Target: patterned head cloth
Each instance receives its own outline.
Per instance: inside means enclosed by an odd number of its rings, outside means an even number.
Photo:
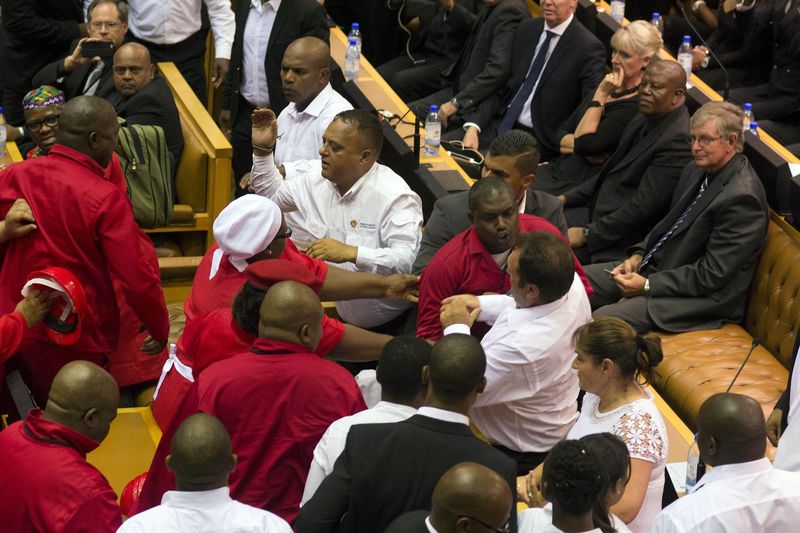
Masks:
[[[54,105],[64,106],[65,102],[65,95],[61,90],[49,85],[43,85],[27,93],[23,99],[23,111],[45,106]]]

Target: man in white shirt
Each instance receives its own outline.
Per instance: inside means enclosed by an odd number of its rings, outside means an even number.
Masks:
[[[204,67],[205,45],[208,29],[201,27],[201,15],[202,3],[206,6],[214,40],[215,63],[212,79],[215,88],[220,87],[224,81],[228,71],[235,30],[235,22],[230,0],[129,0],[129,28],[134,40],[148,47],[154,62],[173,61],[187,82],[204,105],[206,101],[206,83]]]
[[[302,505],[311,498],[326,476],[332,472],[334,464],[344,448],[348,432],[352,426],[361,424],[398,422],[414,415],[425,399],[425,386],[421,381],[422,369],[428,364],[432,347],[426,341],[410,336],[400,336],[394,338],[387,343],[381,352],[376,373],[377,381],[381,387],[381,401],[371,408],[338,420],[330,425],[315,448],[301,503]]]
[[[254,191],[275,201],[284,212],[298,211],[304,226],[293,231],[294,242],[313,258],[320,259],[349,270],[385,274],[410,272],[421,239],[422,211],[420,197],[411,190],[404,180],[389,168],[377,163],[383,140],[382,128],[376,117],[364,110],[343,111],[331,122],[323,136],[323,145],[320,151],[321,161],[300,175],[284,179],[275,163],[273,155],[277,139],[277,120],[270,109],[257,109],[252,116],[253,167],[251,173],[251,184]],[[382,300],[337,301],[337,312],[344,321],[366,328],[374,328],[385,325],[400,315],[407,307],[407,303]]]
[[[715,468],[698,481],[691,493],[668,506],[656,518],[653,531],[657,533],[678,533],[700,531],[707,533],[767,531],[771,532],[796,531],[800,514],[800,473],[782,471],[774,468],[764,456],[766,445],[766,430],[763,413],[759,404],[748,396],[730,393],[719,393],[708,398],[700,408],[697,417],[697,438],[701,460]]]
[[[552,446],[565,437],[578,415],[576,402],[579,390],[577,375],[571,367],[574,351],[571,345],[571,337],[576,328],[589,321],[591,316],[589,301],[580,279],[576,274],[571,250],[559,237],[548,232],[535,231],[520,234],[516,245],[508,259],[511,295],[461,295],[444,299],[441,320],[445,336],[455,333],[469,334],[474,321],[480,320],[493,326],[481,341],[487,357],[486,388],[469,411],[473,422],[492,441],[493,445],[514,459],[521,475],[541,463]]]
[[[232,452],[232,446],[229,434],[221,422],[214,416],[204,413],[197,413],[187,418],[176,431],[171,443],[171,454],[165,458],[167,467],[175,473],[177,490],[165,492],[161,505],[130,517],[119,529],[117,533],[132,533],[157,531],[163,533],[192,531],[196,533],[226,531],[234,531],[244,533],[291,533],[291,528],[284,520],[270,512],[240,503],[230,498],[227,478],[236,465],[237,457]]]

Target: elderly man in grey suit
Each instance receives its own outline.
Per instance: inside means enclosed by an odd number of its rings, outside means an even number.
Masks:
[[[628,321],[640,331],[656,329],[674,332],[718,328],[727,323],[738,323],[744,315],[745,296],[767,236],[769,210],[763,186],[748,160],[740,154],[743,144],[741,125],[743,117],[742,110],[728,102],[708,102],[692,116],[690,140],[694,161],[686,166],[673,196],[670,211],[653,229],[642,242],[632,248],[630,257],[620,264],[610,263],[589,265],[586,272],[596,292],[592,302],[595,316],[617,316]]]

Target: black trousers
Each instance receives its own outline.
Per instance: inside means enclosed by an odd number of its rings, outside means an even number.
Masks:
[[[200,30],[183,41],[168,45],[161,45],[141,40],[131,35],[133,42],[137,42],[145,46],[149,49],[153,63],[162,62],[173,62],[181,73],[200,101],[205,106],[207,102],[206,91],[206,80],[204,66],[204,61],[208,28],[201,28]]]
[[[20,126],[24,124],[22,101],[26,93],[27,92],[21,92],[13,88],[5,87],[2,92],[2,99],[3,115],[6,121],[6,123],[15,126]]]
[[[415,55],[416,63],[404,54],[385,63],[377,69],[380,74],[404,102],[410,102],[422,98],[439,90],[442,86],[441,72],[449,66],[452,61],[447,59],[433,58],[427,58]]]
[[[515,461],[517,465],[517,476],[524,476],[541,464],[546,459],[548,452],[521,452],[509,449],[503,446],[497,444],[493,444],[493,447]]]
[[[252,105],[240,96],[237,102],[233,102],[237,107],[236,113],[231,113],[235,117],[231,126],[232,161],[233,173],[235,188],[235,196],[239,197],[247,192],[239,188],[239,182],[242,176],[251,170],[253,162],[252,155],[252,124],[251,115],[254,108]]]

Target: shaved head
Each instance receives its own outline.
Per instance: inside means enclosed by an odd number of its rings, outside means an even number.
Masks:
[[[484,351],[479,341],[470,335],[458,334],[452,334],[444,337],[435,344],[431,352],[428,373],[430,389],[436,398],[449,402],[461,402],[465,400],[478,389],[482,390],[486,365],[486,359]]]
[[[639,88],[639,111],[644,115],[650,118],[657,118],[668,114],[684,105],[687,79],[683,67],[675,61],[661,60],[648,65]]]
[[[56,136],[56,142],[85,154],[93,159],[102,167],[106,167],[110,161],[113,151],[117,144],[118,126],[115,108],[105,99],[94,96],[79,96],[69,100],[63,108],[59,121],[59,130]]]
[[[65,425],[100,443],[107,435],[111,421],[115,418],[119,400],[119,391],[116,381],[108,372],[90,361],[77,360],[66,364],[56,375],[51,387],[44,415],[46,419]]]
[[[764,457],[766,449],[766,428],[764,416],[761,406],[751,397],[733,393],[720,393],[712,396],[703,403],[697,415],[698,443],[703,460],[712,466],[753,461]]]
[[[282,59],[281,68],[281,78],[282,88],[285,96],[290,102],[294,103],[297,110],[302,111],[329,85],[331,59],[329,45],[317,37],[307,36],[293,41],[287,48]]]
[[[229,434],[218,418],[205,413],[197,413],[187,418],[178,428],[171,442],[171,451],[167,459],[168,468],[175,473],[178,490],[209,490],[226,486],[229,475],[236,463]]]
[[[260,309],[259,337],[290,341],[302,345],[312,350],[316,348],[321,336],[321,322],[323,315],[322,306],[316,293],[306,285],[291,281],[284,281],[274,285],[268,290]]]
[[[443,533],[457,530],[457,524],[462,521],[469,521],[471,516],[500,530],[508,522],[514,501],[508,483],[496,472],[484,466],[470,462],[462,462],[453,467],[442,476],[434,488],[432,499],[431,521],[434,528]]]
[[[123,45],[114,53],[115,64],[118,58],[127,58],[131,57],[140,58],[148,63],[151,63],[151,57],[148,48],[138,43],[132,42]]]
[[[326,68],[330,66],[330,49],[327,43],[317,37],[311,36],[306,36],[295,40],[286,49],[285,54],[304,58],[304,61],[315,68]]]
[[[124,97],[129,98],[141,90],[153,80],[155,75],[155,67],[152,63],[149,50],[144,46],[138,43],[127,43],[119,48],[113,56],[113,78],[115,87],[118,93]]]

